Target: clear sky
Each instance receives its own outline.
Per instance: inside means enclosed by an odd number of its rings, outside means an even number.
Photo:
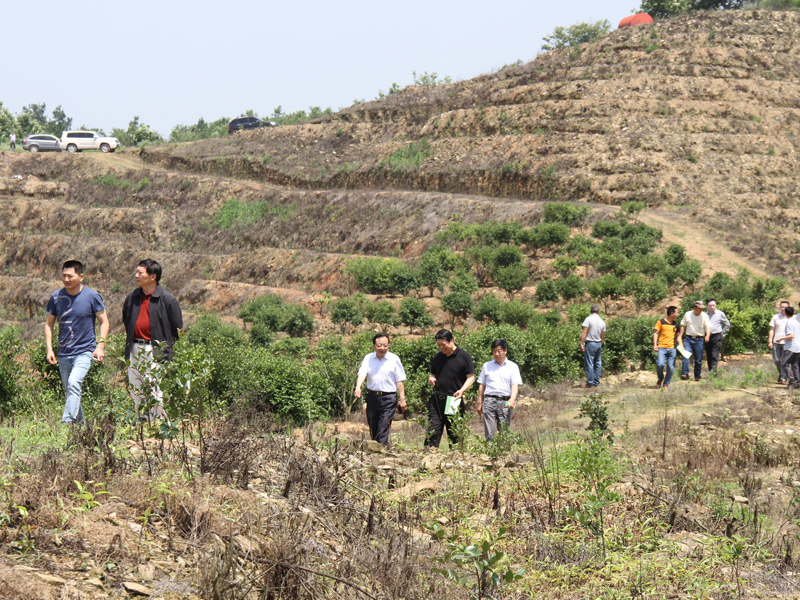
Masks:
[[[640,5],[638,0],[485,1],[413,0],[395,3],[361,0],[286,2],[238,0],[223,2],[170,0],[102,1],[76,0],[72,2],[43,0],[3,2],[3,56],[0,60],[0,101],[16,115],[25,104],[46,102],[48,113],[60,103],[76,127],[125,128],[134,115],[167,137],[174,125],[237,116],[250,108],[263,117],[280,105],[286,113],[314,106],[338,109],[351,105],[354,99],[372,100],[394,82],[403,87],[412,83],[412,71],[433,73],[459,80],[490,72],[516,60],[531,61],[540,50],[542,38],[558,26],[607,19],[614,25]]]

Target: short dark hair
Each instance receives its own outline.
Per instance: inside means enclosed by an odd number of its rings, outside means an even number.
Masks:
[[[453,335],[449,330],[445,329],[440,329],[435,335],[436,341],[441,339],[450,342],[453,340]]]
[[[79,275],[83,274],[84,269],[84,265],[80,261],[76,260],[69,260],[64,262],[62,268],[62,272],[67,269],[74,269],[75,273]]]
[[[666,313],[667,315],[668,316],[678,311],[678,308],[675,306],[669,306],[667,309]]]
[[[713,298],[709,298],[705,300],[706,305],[711,302],[715,302],[716,304],[716,300]]]
[[[384,337],[387,338],[387,342],[391,341],[390,340],[389,336],[387,333],[383,332],[378,332],[380,333],[375,334],[372,340],[373,345],[375,344],[377,340]]]
[[[160,264],[156,261],[152,259],[146,259],[141,261],[138,265],[145,267],[148,275],[156,275],[156,284],[160,283],[162,273],[162,269]]]
[[[508,351],[508,346],[506,340],[502,339],[497,339],[493,341],[491,345],[491,349],[493,350],[498,347],[501,347],[504,351]]]
[[[794,308],[790,305],[791,306],[787,306],[785,310],[787,316],[793,316],[795,312]]]
[[[779,303],[779,306],[783,304],[791,305],[789,304],[791,303],[785,300],[781,300]]]

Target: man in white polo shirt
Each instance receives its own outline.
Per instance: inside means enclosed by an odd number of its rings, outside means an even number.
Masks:
[[[519,387],[522,383],[519,367],[512,361],[507,359],[508,346],[506,341],[502,339],[497,339],[491,345],[492,353],[494,360],[484,363],[478,379],[479,384],[477,410],[478,414],[483,416],[486,440],[491,442],[500,427],[510,427],[512,411],[518,395]]]
[[[366,415],[370,430],[371,439],[388,446],[391,424],[398,405],[402,410],[406,408],[404,384],[406,374],[399,358],[396,354],[389,352],[389,336],[385,333],[378,333],[373,338],[374,352],[365,355],[359,368],[354,394],[357,399],[362,398],[362,385],[367,382]]]
[[[590,308],[590,315],[582,322],[582,331],[580,343],[581,350],[584,354],[584,368],[587,381],[584,387],[589,388],[599,386],[602,369],[601,353],[606,329],[606,325],[603,319],[599,316],[600,308],[599,304],[593,304]]]
[[[785,308],[786,318],[784,336],[775,339],[774,342],[785,342],[782,359],[782,365],[787,378],[787,387],[790,389],[800,389],[800,322],[795,314],[793,307],[789,306]]]
[[[778,313],[773,316],[770,322],[769,329],[768,347],[772,352],[772,359],[778,371],[778,384],[787,384],[787,375],[783,366],[783,354],[785,347],[785,342],[775,340],[784,338],[786,334],[785,329],[786,322],[788,318],[786,314],[786,308],[790,305],[788,301],[782,300],[779,304],[780,309]]]
[[[683,343],[685,349],[693,353],[691,359],[694,364],[694,380],[699,382],[701,378],[702,360],[705,343],[709,343],[711,327],[708,314],[703,311],[705,307],[701,300],[696,300],[693,304],[693,309],[686,312],[681,322],[681,327],[678,337],[678,344]],[[682,379],[689,379],[689,359],[685,358],[682,363]]]

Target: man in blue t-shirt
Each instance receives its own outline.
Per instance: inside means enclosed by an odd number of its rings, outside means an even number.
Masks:
[[[81,403],[81,395],[82,383],[91,365],[92,359],[102,362],[105,356],[105,344],[109,331],[109,322],[102,299],[98,292],[83,285],[83,264],[75,259],[64,263],[62,269],[62,280],[65,287],[52,293],[46,308],[45,340],[47,361],[53,365],[58,364],[62,382],[66,393],[66,400],[61,422],[83,424],[84,418]],[[53,334],[55,321],[59,322],[58,345],[58,359],[53,349]],[[95,320],[100,322],[100,338],[95,337]]]

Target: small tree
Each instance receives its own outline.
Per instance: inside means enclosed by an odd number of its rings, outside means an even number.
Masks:
[[[543,303],[555,302],[559,297],[557,286],[552,280],[542,280],[537,287],[535,295],[537,300]]]
[[[388,300],[382,300],[365,306],[365,314],[368,320],[380,326],[383,331],[387,330],[391,326],[396,326],[400,322],[394,307]]]
[[[433,319],[427,310],[424,302],[420,298],[406,297],[400,303],[398,313],[400,320],[403,324],[409,326],[413,332],[413,328],[425,328],[433,326]]]
[[[530,273],[528,267],[521,263],[518,263],[500,268],[496,271],[495,276],[498,287],[512,295],[523,288],[529,279]]]
[[[330,305],[329,312],[332,322],[341,326],[343,333],[346,333],[348,326],[359,326],[363,321],[364,316],[362,302],[361,298],[355,296],[353,297],[343,297],[333,301]]]
[[[552,33],[542,38],[545,43],[542,46],[542,50],[549,51],[556,49],[578,46],[584,43],[591,43],[606,34],[611,30],[611,23],[604,19],[593,23],[580,22],[568,27],[558,26],[554,29]]]
[[[469,316],[473,309],[474,304],[473,299],[471,294],[465,291],[452,291],[442,296],[441,301],[442,308],[451,316],[451,329],[455,326],[456,318],[464,319]]]
[[[486,320],[497,323],[501,321],[501,311],[504,304],[502,300],[494,293],[490,293],[483,296],[478,302],[474,311],[474,315],[477,319]]]

